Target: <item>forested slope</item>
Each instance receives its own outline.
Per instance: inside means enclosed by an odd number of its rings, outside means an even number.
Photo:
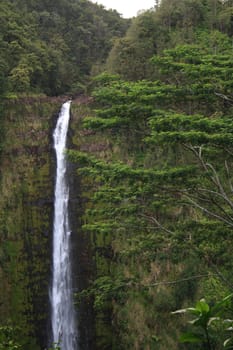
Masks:
[[[0,8],[1,17],[0,28],[0,48],[1,88],[2,92],[6,91],[18,93],[36,93],[40,92],[52,95],[56,95],[71,92],[76,93],[83,92],[84,85],[91,73],[92,69],[98,69],[99,65],[103,64],[112,45],[112,39],[123,35],[128,27],[129,21],[122,19],[116,11],[107,11],[102,7],[87,0],[75,1],[71,0],[49,1],[26,1],[1,1]]]
[[[197,44],[206,47],[207,51],[212,49],[212,53],[220,53],[225,40],[220,33],[226,34],[231,38],[233,31],[232,8],[232,1],[227,1],[209,0],[205,1],[199,0],[172,0],[161,0],[155,11],[150,11],[136,18],[128,30],[126,36],[117,40],[108,58],[108,70],[113,73],[117,73],[129,80],[133,80],[149,78],[155,74],[155,68],[151,66],[150,59],[154,54],[160,54],[164,49],[173,48],[177,45],[184,44]]]

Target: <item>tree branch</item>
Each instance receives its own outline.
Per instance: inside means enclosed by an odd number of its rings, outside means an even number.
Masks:
[[[230,186],[231,192],[233,192],[233,187],[230,175],[230,173],[228,165],[227,160],[225,160],[225,166],[228,178],[229,188]]]
[[[185,198],[197,208],[198,208],[207,214],[213,217],[214,217],[222,222],[223,222],[232,227],[233,227],[233,222],[229,221],[222,217],[217,214],[216,214],[202,206],[198,203],[196,202],[188,196],[186,195],[184,195]]]
[[[214,93],[215,95],[223,99],[228,102],[232,105],[231,101],[232,103],[233,101],[233,100],[227,96],[223,94],[215,92]]]
[[[161,285],[170,285],[179,283],[191,280],[203,278],[211,276],[216,276],[219,274],[215,273],[217,274],[204,274],[196,275],[189,277],[172,281],[163,281],[147,285],[145,286],[150,287]]]
[[[166,228],[161,224],[159,222],[155,217],[150,216],[143,214],[139,214],[142,216],[148,219],[156,224],[158,228],[159,228],[167,233],[171,234],[173,235],[174,233]]]

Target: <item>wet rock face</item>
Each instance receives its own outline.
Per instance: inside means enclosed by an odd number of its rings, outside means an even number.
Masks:
[[[5,324],[8,319],[13,326],[20,327],[20,339],[24,350],[39,350],[47,348],[50,331],[50,316],[49,287],[51,280],[51,260],[55,169],[56,169],[52,135],[60,108],[61,100],[37,100],[33,99],[25,101],[20,100],[6,104],[2,125],[4,132],[4,137],[1,141],[2,145],[2,151],[0,155],[0,286],[0,325]],[[77,165],[69,163],[70,200],[69,205],[69,212],[72,235],[72,246],[73,276],[75,292],[87,288],[95,270],[90,239],[81,229],[84,201],[81,189],[80,179],[77,175]],[[91,301],[79,306],[78,313],[79,343],[79,350],[95,350],[95,336],[94,315]],[[78,130],[79,108],[76,108],[75,114],[71,120],[71,125],[68,137],[71,144],[79,143],[80,135]],[[72,102],[77,106],[82,105],[83,101]],[[84,104],[89,101],[84,100]]]
[[[6,320],[10,320],[11,324],[20,328],[23,340],[25,344],[25,350],[46,348],[47,342],[49,311],[48,292],[50,277],[50,251],[52,234],[54,168],[54,160],[50,135],[52,128],[52,117],[59,109],[59,104],[47,102],[30,101],[24,104],[19,101],[6,107],[3,120],[5,133],[1,157],[0,208],[1,215],[0,224],[0,281],[0,324],[5,324]]]
[[[78,165],[70,162],[68,164],[68,173],[70,194],[69,199],[69,213],[71,230],[72,234],[71,239],[72,246],[73,276],[74,288],[75,292],[79,292],[87,288],[93,278],[95,271],[95,266],[93,256],[93,248],[90,241],[90,237],[82,229],[85,201],[82,189],[82,179],[77,174]],[[94,314],[92,300],[81,302],[77,307],[78,328],[79,340],[79,350],[96,350],[95,327],[95,316]],[[71,120],[68,138],[68,148],[76,148],[80,140],[79,118],[82,118],[78,104],[75,104],[75,108],[71,109],[73,113]]]

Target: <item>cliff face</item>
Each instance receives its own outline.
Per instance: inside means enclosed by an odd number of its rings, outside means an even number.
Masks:
[[[61,103],[54,102],[20,101],[15,103],[6,103],[4,107],[4,116],[2,122],[5,137],[2,142],[0,190],[0,271],[0,324],[8,323],[19,328],[25,344],[24,349],[34,349],[45,348],[47,341],[48,313],[49,309],[48,298],[48,286],[50,278],[50,252],[52,233],[53,199],[53,187],[54,161],[51,136],[53,124],[52,116],[57,114]]]
[[[56,163],[53,147],[52,134],[62,102],[61,98],[44,98],[40,99],[22,99],[17,101],[5,103],[3,116],[0,122],[2,131],[0,163],[0,286],[0,325],[10,325],[20,334],[15,336],[23,346],[23,350],[37,350],[47,348],[50,329],[49,285],[51,277],[52,232],[53,222],[54,179]],[[72,243],[73,277],[75,293],[88,287],[90,276],[94,274],[94,267],[95,263],[91,256],[93,249],[89,236],[81,230],[83,218],[84,199],[80,186],[81,179],[77,174],[77,165],[69,161],[68,170],[70,189],[70,220],[72,235]],[[92,300],[78,306],[79,346],[81,350],[95,350],[94,317],[92,307]],[[68,137],[69,147],[79,148],[81,140],[79,129],[80,120],[86,113],[86,104],[89,99],[79,98],[73,102],[70,129]]]
[[[96,267],[94,248],[91,238],[82,228],[82,226],[85,220],[85,214],[86,200],[83,187],[83,183],[85,179],[77,174],[79,164],[69,161],[68,171],[70,194],[70,203],[69,208],[71,229],[72,233],[71,239],[72,247],[73,275],[73,280],[75,291],[75,300],[77,304],[78,327],[79,341],[79,350],[92,350],[96,349],[95,316],[93,309],[93,300],[89,299],[84,302],[79,303],[77,299],[77,294],[89,287],[90,280],[95,279]],[[71,109],[71,117],[68,138],[68,149],[79,149],[83,141],[81,129],[81,122],[84,116],[89,112],[88,103],[90,100],[86,97],[79,97],[73,101]]]
[[[88,175],[80,172],[82,166],[81,162],[72,157],[72,151],[81,151],[98,156],[104,159],[108,159],[112,156],[111,149],[111,141],[106,133],[97,134],[97,133],[87,129],[83,125],[83,119],[93,114],[92,105],[93,100],[88,98],[73,100],[70,130],[70,143],[68,147],[71,151],[70,155],[73,162],[71,166],[72,176],[71,190],[70,192],[72,232],[77,238],[73,245],[75,256],[74,261],[76,281],[76,301],[78,306],[80,344],[80,350],[110,349],[114,349],[114,330],[118,336],[118,331],[113,328],[113,308],[111,302],[105,303],[103,308],[96,305],[93,290],[96,287],[101,298],[105,298],[106,292],[103,287],[98,288],[98,278],[110,275],[111,271],[112,250],[111,246],[112,238],[111,233],[101,232],[97,230],[90,231],[85,228],[90,221],[90,215],[94,221],[99,219],[88,212],[96,208],[96,204],[92,197],[96,190],[96,185],[95,180],[91,179]]]

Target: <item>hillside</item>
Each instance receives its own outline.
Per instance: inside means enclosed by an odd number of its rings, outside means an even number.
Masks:
[[[1,83],[1,92],[28,93],[44,93],[50,95],[55,95],[67,93],[78,93],[83,92],[84,86],[92,71],[98,71],[98,67],[104,62],[112,45],[112,39],[124,35],[130,21],[122,19],[116,11],[108,11],[98,5],[86,0],[77,1],[63,0],[54,2],[48,1],[25,1],[9,0],[0,3],[1,21],[0,27],[1,33],[0,41]]]

